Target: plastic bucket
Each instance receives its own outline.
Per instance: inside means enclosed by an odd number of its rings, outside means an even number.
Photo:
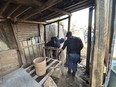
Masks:
[[[33,62],[35,67],[36,73],[38,76],[43,76],[46,72],[46,58],[44,57],[39,57],[33,60]]]

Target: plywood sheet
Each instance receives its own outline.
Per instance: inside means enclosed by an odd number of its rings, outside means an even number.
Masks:
[[[0,77],[4,75],[9,73],[10,72],[18,68],[19,66],[18,57],[16,49],[11,49],[13,50],[9,50],[0,52]]]
[[[8,74],[2,78],[0,78],[0,83],[1,81],[0,86],[1,87],[39,87],[39,85],[27,72],[22,68],[21,68],[17,70],[9,74]]]

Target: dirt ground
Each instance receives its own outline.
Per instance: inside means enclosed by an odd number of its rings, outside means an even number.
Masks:
[[[82,77],[84,75],[82,75],[84,71],[84,69],[83,68],[79,68],[78,66],[78,72],[77,72],[75,77],[74,77],[71,75],[67,74],[67,73],[66,71],[64,75],[62,75],[57,84],[58,87],[88,87],[90,86],[86,83],[87,82],[83,80]],[[68,69],[64,70],[67,71],[67,70]]]
[[[67,74],[67,69],[68,71],[67,67],[62,66],[61,72],[62,70],[62,74],[61,78],[56,81],[57,86],[60,87],[89,87],[88,81],[89,83],[88,79],[89,80],[88,76],[85,74],[86,58],[86,48],[84,48],[81,53],[81,58],[82,60],[80,64],[78,64],[77,72],[74,78],[72,75]]]

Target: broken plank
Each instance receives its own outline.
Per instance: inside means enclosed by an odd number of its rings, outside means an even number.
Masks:
[[[49,64],[46,68],[46,70],[53,65],[56,61],[55,59],[53,62]]]

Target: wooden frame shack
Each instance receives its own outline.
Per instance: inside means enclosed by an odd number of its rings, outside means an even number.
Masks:
[[[46,34],[46,25],[54,23],[57,23],[58,27],[57,29],[58,33],[57,33],[59,37],[60,31],[59,22],[66,19],[68,20],[68,27],[67,31],[70,31],[70,27],[71,13],[77,11],[87,8],[89,8],[88,32],[88,38],[87,43],[88,41],[87,49],[86,73],[90,76],[90,87],[103,87],[105,80],[106,82],[105,76],[106,78],[109,71],[109,68],[110,64],[107,60],[111,57],[109,56],[111,53],[112,41],[114,25],[115,6],[114,1],[116,0],[0,0],[0,52],[0,75],[1,79],[4,76],[21,67],[25,67],[25,68],[31,65],[33,60],[37,57],[43,56],[43,48],[46,42],[47,35]],[[91,38],[92,20],[92,16],[93,10],[95,11],[94,24],[94,42],[95,43],[91,44]],[[54,19],[56,21],[49,22],[45,21],[50,19]],[[57,18],[62,16],[64,15],[68,15],[67,16],[61,19]],[[90,53],[92,49],[92,54],[90,54]],[[106,69],[105,73],[104,69]],[[91,56],[91,60],[90,59]],[[91,61],[91,65],[90,64]]]

